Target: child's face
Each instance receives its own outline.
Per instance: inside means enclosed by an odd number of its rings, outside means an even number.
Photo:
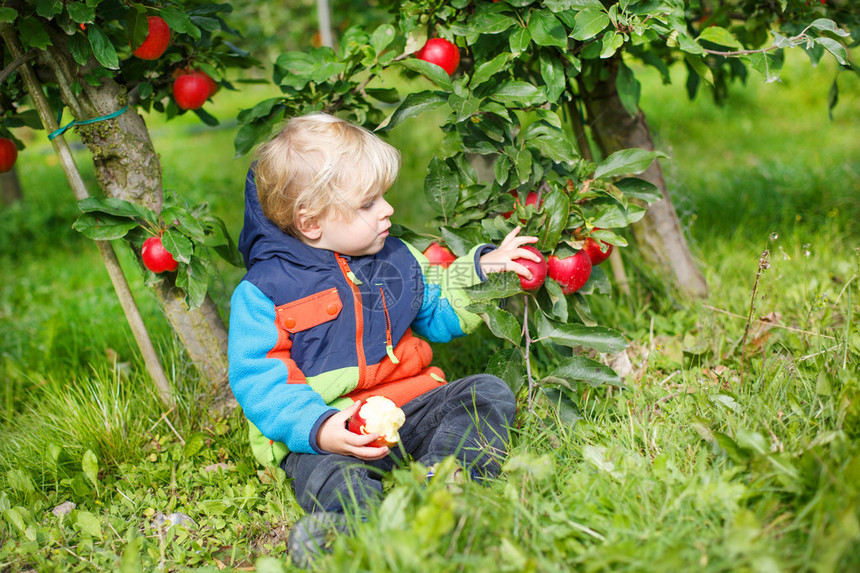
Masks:
[[[381,250],[389,234],[388,230],[392,224],[389,219],[393,212],[393,208],[381,195],[377,195],[354,209],[353,219],[347,220],[333,210],[317,220],[322,233],[319,240],[314,246],[350,256],[357,256],[375,254]]]

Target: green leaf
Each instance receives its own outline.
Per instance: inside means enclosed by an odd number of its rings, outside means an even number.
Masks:
[[[566,226],[568,218],[570,205],[569,197],[564,193],[560,191],[552,191],[542,196],[543,208],[547,217],[541,229],[538,245],[538,249],[543,252],[547,252],[553,250],[558,243]]]
[[[164,208],[161,215],[163,219],[168,226],[173,226],[184,235],[198,242],[204,242],[206,239],[206,233],[204,227],[197,217],[183,207],[178,205]]]
[[[661,157],[667,157],[664,153],[657,151],[651,151],[635,148],[616,151],[597,166],[594,173],[594,178],[609,178],[622,175],[639,173],[647,169],[656,158]]]
[[[96,538],[101,539],[103,535],[100,520],[95,515],[90,512],[81,510],[77,514],[76,524],[85,535]]]
[[[275,124],[279,122],[283,116],[284,110],[282,109],[278,112],[264,119],[246,123],[239,128],[234,139],[234,147],[237,157],[248,153],[261,141],[271,133]]]
[[[374,49],[376,54],[378,55],[391,44],[395,37],[395,27],[389,24],[383,24],[376,28],[376,29],[372,34],[370,40],[370,44]]]
[[[509,35],[509,45],[511,50],[515,55],[527,50],[531,42],[531,34],[528,28],[529,27],[521,26]]]
[[[18,33],[22,43],[25,48],[35,48],[40,50],[44,50],[52,44],[48,35],[41,21],[35,17],[31,17],[18,20],[16,25]]]
[[[26,495],[35,493],[35,487],[30,475],[23,470],[15,468],[16,469],[11,469],[6,472],[6,481],[8,486],[17,492]]]
[[[424,91],[409,94],[395,111],[376,129],[378,130],[387,131],[398,125],[407,119],[414,117],[445,104],[448,100],[448,94],[438,91]]]
[[[510,313],[500,308],[496,302],[484,302],[482,303],[474,303],[466,306],[466,310],[480,315],[494,335],[510,342],[518,346],[522,339],[522,326],[516,318]]]
[[[833,20],[825,18],[821,18],[814,21],[810,24],[810,27],[830,32],[841,37],[849,37],[850,33],[839,28],[838,26]]]
[[[619,386],[623,386],[623,381],[612,369],[607,366],[583,356],[575,356],[565,360],[560,366],[547,375],[548,377],[559,378],[563,380],[574,380],[584,382],[590,386],[602,386],[606,385]]]
[[[513,16],[503,13],[484,10],[476,14],[472,21],[471,26],[474,31],[483,34],[497,34],[503,32],[518,22]]]
[[[504,381],[511,389],[516,394],[522,387],[525,381],[526,376],[523,356],[520,348],[507,348],[499,351],[492,356],[488,362],[485,373],[496,376]]]
[[[600,56],[601,59],[606,59],[611,57],[624,45],[624,36],[611,29],[610,31],[603,35],[602,42],[601,41],[602,46]]]
[[[208,266],[198,257],[193,257],[190,262],[185,268],[185,272],[178,272],[176,279],[176,285],[181,288],[186,294],[186,304],[192,309],[199,307],[205,299],[208,290],[209,278]]]
[[[555,102],[560,98],[566,87],[566,77],[563,62],[547,50],[541,50],[539,59],[541,76],[546,86],[546,100]]]
[[[762,74],[765,78],[766,83],[771,83],[779,80],[783,62],[777,54],[761,52],[757,52],[747,56],[750,65],[753,69]]]
[[[98,62],[104,67],[108,69],[119,69],[119,63],[117,54],[114,45],[108,37],[97,24],[92,24],[87,27],[88,38],[94,55]]]
[[[424,183],[424,191],[428,202],[445,216],[451,215],[459,197],[459,177],[447,162],[435,156],[428,166],[427,173]]]
[[[463,289],[469,297],[476,301],[481,302],[491,301],[512,296],[523,292],[521,283],[517,275],[511,272],[490,273],[484,282]]]
[[[489,98],[504,104],[511,104],[528,106],[541,104],[546,100],[545,96],[538,88],[531,84],[526,82],[513,80],[509,80],[499,84],[495,91],[489,94]]]
[[[702,59],[689,54],[685,54],[685,61],[696,73],[700,77],[706,81],[709,85],[714,85],[714,81],[713,72]]]
[[[616,80],[616,88],[622,104],[631,117],[635,117],[639,111],[639,103],[641,92],[641,83],[636,79],[632,70],[622,62],[619,68]]]
[[[63,7],[63,2],[60,0],[36,0],[36,12],[42,19],[51,20],[55,16],[62,13]]]
[[[450,77],[446,71],[439,65],[415,58],[409,58],[399,62],[400,65],[418,73],[426,77],[435,83],[440,87],[447,91],[451,91],[453,88]]]
[[[122,199],[109,197],[88,197],[78,202],[79,209],[84,212],[100,212],[110,214],[119,217],[136,218],[141,219],[155,223],[158,218],[154,210],[148,208]]]
[[[541,390],[552,403],[556,405],[558,415],[561,421],[572,426],[576,424],[582,417],[581,413],[576,403],[571,397],[569,389],[562,387],[553,387],[542,385]]]
[[[179,34],[188,34],[195,40],[201,39],[201,31],[193,22],[189,14],[184,10],[177,9],[177,8],[168,6],[161,9],[159,15],[163,18],[170,28],[172,33]]]
[[[743,49],[742,43],[730,32],[724,28],[717,26],[707,26],[701,33],[698,38],[698,41],[705,40],[718,45],[738,49]]]
[[[815,42],[823,47],[832,54],[841,65],[847,65],[848,54],[845,46],[835,40],[825,37],[815,38]]]
[[[528,24],[528,29],[534,42],[541,46],[551,46],[563,49],[567,49],[567,33],[562,23],[548,10],[536,10],[531,12]]]
[[[95,240],[112,240],[122,238],[131,230],[138,227],[139,223],[126,217],[120,217],[104,213],[99,212],[95,213],[84,213],[78,217],[72,227],[89,238]]]
[[[86,64],[92,52],[89,42],[83,33],[75,33],[68,38],[67,45],[70,53],[77,64],[82,66]]]
[[[99,467],[98,460],[94,453],[90,450],[88,450],[83,454],[82,467],[84,473],[91,483],[98,489],[99,485],[98,474]]]
[[[481,64],[477,67],[470,81],[470,87],[473,89],[490,78],[501,70],[505,69],[509,61],[513,58],[513,54],[509,53],[501,53],[492,59]]]
[[[200,432],[194,432],[187,440],[183,450],[183,455],[187,458],[193,457],[202,450],[205,444],[207,437],[206,435]]]
[[[74,22],[81,23],[93,22],[95,18],[95,8],[80,2],[68,2],[67,7],[70,17]]]
[[[629,344],[620,332],[601,326],[588,326],[571,323],[562,323],[549,320],[541,314],[537,315],[536,322],[539,338],[547,338],[558,344],[575,348],[579,346],[593,348],[599,352],[615,354],[625,349]]]
[[[575,19],[576,26],[569,36],[575,39],[581,41],[589,40],[597,35],[610,25],[611,21],[608,15],[601,9],[591,8],[587,8],[577,13]]]
[[[7,7],[0,7],[0,23],[11,23],[15,21],[18,17],[18,13],[15,9]]]
[[[189,239],[183,234],[177,230],[173,229],[167,229],[162,236],[162,244],[178,262],[189,264],[194,250],[193,245]]]
[[[631,177],[616,180],[615,185],[626,197],[640,200],[650,205],[661,199],[662,195],[657,186],[650,182],[643,179]]]

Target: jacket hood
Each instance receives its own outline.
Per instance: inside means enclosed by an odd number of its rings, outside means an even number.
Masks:
[[[259,261],[275,258],[285,259],[300,267],[311,267],[328,266],[337,263],[332,252],[314,248],[284,232],[264,215],[257,194],[253,164],[246,177],[244,222],[239,238],[238,246],[248,270]]]

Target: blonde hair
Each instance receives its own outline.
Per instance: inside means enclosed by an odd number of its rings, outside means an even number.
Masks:
[[[351,220],[357,208],[371,198],[381,195],[395,182],[401,163],[400,152],[366,129],[324,113],[314,113],[292,119],[277,135],[258,149],[256,156],[255,176],[258,196],[264,215],[284,231],[301,239],[297,224],[298,211],[304,209],[307,217],[311,219],[326,215],[332,208],[346,221]]]

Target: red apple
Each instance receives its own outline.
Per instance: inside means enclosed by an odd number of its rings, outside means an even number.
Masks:
[[[17,159],[18,153],[17,147],[14,141],[8,138],[0,138],[0,173],[10,171],[13,167]]]
[[[588,255],[593,265],[598,265],[605,261],[610,255],[613,249],[613,245],[589,237],[585,241],[583,249]]]
[[[149,238],[144,242],[141,253],[142,259],[145,266],[151,271],[155,273],[161,273],[167,271],[171,272],[176,270],[178,266],[177,262],[171,254],[162,244],[162,238],[159,236],[154,236]]]
[[[529,291],[538,289],[545,281],[548,271],[548,264],[544,256],[534,246],[523,246],[522,248],[538,255],[541,259],[540,263],[524,258],[513,259],[513,261],[523,265],[531,271],[532,275],[532,279],[528,280],[521,276],[519,278],[523,289]]]
[[[443,68],[449,75],[453,75],[459,65],[460,57],[459,50],[454,44],[443,38],[433,38],[428,40],[422,48],[415,54],[418,59],[433,63]]]
[[[187,110],[199,109],[206,101],[210,95],[210,85],[198,72],[186,73],[178,75],[173,84],[173,92],[174,98],[177,104],[181,109]]]
[[[592,269],[592,262],[588,255],[584,250],[580,250],[574,255],[564,258],[560,258],[554,255],[550,256],[548,260],[548,273],[550,277],[561,285],[564,294],[570,294],[580,289],[589,279]]]
[[[172,73],[173,80],[177,79],[181,75],[185,74],[192,75],[197,75],[201,77],[206,81],[209,88],[208,96],[210,97],[216,93],[220,87],[206,72],[189,67],[183,68],[175,68]]]
[[[402,410],[391,400],[382,396],[372,396],[363,401],[357,412],[349,419],[348,430],[356,434],[363,435],[377,433],[381,437],[367,445],[373,447],[393,447],[400,439],[398,431],[405,422],[405,416]]]
[[[525,206],[534,205],[536,210],[539,207],[538,202],[538,195],[535,191],[530,191],[527,195],[525,202]],[[505,219],[510,218],[514,211],[510,211],[502,214]],[[509,193],[513,196],[517,202],[519,202],[518,195],[516,191],[510,191]]]
[[[133,55],[141,59],[148,60],[156,60],[163,54],[169,44],[170,34],[170,29],[166,22],[159,16],[147,16],[148,30],[147,36],[141,45],[133,51]]]
[[[440,266],[447,269],[457,258],[448,248],[441,245],[438,243],[432,242],[423,253],[428,259],[431,266]]]

